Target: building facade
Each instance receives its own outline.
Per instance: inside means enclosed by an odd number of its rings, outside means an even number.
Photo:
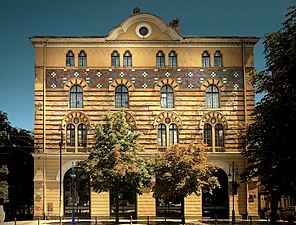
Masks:
[[[241,136],[241,132],[250,121],[254,106],[254,92],[247,75],[254,67],[254,58],[253,49],[259,38],[254,37],[243,37],[181,36],[179,32],[179,20],[175,19],[168,25],[160,17],[146,13],[142,13],[136,8],[133,14],[103,37],[31,37],[30,40],[35,49],[35,148],[34,159],[35,163],[34,176],[34,216],[56,218],[60,216],[66,217],[70,215],[72,202],[71,191],[75,189],[75,211],[77,216],[92,218],[111,218],[114,214],[114,204],[112,193],[96,193],[91,190],[88,179],[79,168],[72,168],[73,163],[87,159],[87,147],[92,145],[93,138],[92,129],[95,124],[100,122],[106,112],[125,111],[128,120],[134,124],[136,129],[142,133],[139,142],[144,148],[143,157],[152,157],[160,151],[165,151],[168,145],[176,143],[187,143],[197,140],[202,140],[207,144],[208,160],[221,167],[218,174],[221,187],[213,196],[198,196],[192,195],[182,200],[174,199],[166,203],[153,198],[151,190],[144,190],[142,195],[127,194],[121,198],[121,216],[133,216],[133,218],[152,218],[163,217],[165,211],[168,217],[176,217],[180,211],[180,201],[184,201],[184,212],[185,218],[199,219],[216,215],[220,218],[229,218],[234,207],[237,218],[249,215],[258,215],[258,193],[256,185],[252,183],[241,183],[233,196],[231,191],[233,178],[238,181],[239,177],[232,176],[243,171],[247,163],[240,154],[244,147],[244,141]]]

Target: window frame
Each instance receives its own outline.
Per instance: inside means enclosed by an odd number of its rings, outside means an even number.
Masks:
[[[78,66],[82,67],[86,67],[87,65],[87,56],[84,50],[81,50],[78,56]]]
[[[206,89],[205,91],[206,95],[206,108],[220,108],[220,92],[219,88],[215,85],[209,85]],[[214,89],[215,87],[215,91]]]
[[[120,56],[117,50],[114,50],[111,54],[111,67],[120,67]]]
[[[216,51],[214,54],[214,67],[222,67],[223,63],[222,62],[222,55],[220,51]]]
[[[210,67],[210,55],[208,51],[204,51],[202,54],[202,67]]]
[[[169,54],[169,67],[177,67],[177,56],[176,52],[172,50]]]
[[[128,88],[124,85],[118,85],[115,89],[115,108],[129,108],[129,92]],[[124,103],[125,98],[126,100]],[[120,89],[120,90],[117,89],[121,88]],[[125,91],[122,90],[124,89]]]
[[[208,147],[213,147],[212,140],[213,136],[212,131],[212,125],[208,123],[207,123],[205,124],[204,125],[204,143],[208,145]]]
[[[132,67],[132,53],[131,55],[130,51],[126,51],[123,56],[123,66],[126,67]]]
[[[165,65],[165,55],[163,51],[161,50],[159,50],[156,55],[156,67],[164,67]]]
[[[83,88],[79,85],[73,85],[70,89],[69,104],[69,108],[83,108]],[[76,89],[74,92],[73,89],[76,88]],[[79,88],[81,90],[76,90]],[[79,100],[79,99],[81,99],[80,103]]]
[[[215,147],[218,148],[224,148],[225,146],[225,136],[224,127],[221,123],[217,123],[216,125],[215,123]],[[222,130],[222,135],[220,135],[220,133]]]
[[[164,84],[160,90],[160,104],[161,108],[172,108],[176,107],[174,105],[175,96],[174,95],[174,90],[171,86],[166,84],[165,86]]]
[[[69,67],[74,67],[75,65],[75,56],[72,50],[69,50],[66,55],[66,66]]]

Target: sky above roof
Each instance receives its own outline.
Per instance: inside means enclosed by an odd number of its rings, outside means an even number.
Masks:
[[[154,14],[162,18],[167,24],[176,17],[180,20],[179,28],[181,36],[251,36],[262,37],[266,34],[279,30],[287,12],[288,7],[295,5],[295,0],[110,0],[106,1],[98,0],[86,0],[82,1],[76,0],[29,0],[25,1],[19,0],[2,0],[0,6],[0,82],[0,110],[8,113],[8,117],[12,126],[32,130],[34,126],[34,49],[29,40],[33,36],[105,36],[125,19],[132,14],[134,8],[139,7],[142,12]],[[257,71],[263,70],[265,66],[262,39],[255,45],[255,66]],[[257,101],[261,96],[256,96]]]

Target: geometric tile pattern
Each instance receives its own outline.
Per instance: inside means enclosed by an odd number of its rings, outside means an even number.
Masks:
[[[199,89],[203,82],[208,79],[213,78],[220,80],[225,85],[227,89],[238,89],[243,88],[243,80],[241,68],[213,68],[187,68],[181,69],[170,68],[166,69],[95,69],[46,69],[46,88],[63,88],[65,83],[72,78],[81,78],[88,84],[90,88],[101,89],[99,88],[108,89],[113,80],[123,78],[133,83],[136,89],[144,89],[146,88],[153,89],[159,80],[166,78],[170,78],[176,81],[180,85],[180,89]]]

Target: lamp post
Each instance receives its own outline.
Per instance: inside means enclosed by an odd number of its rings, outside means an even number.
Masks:
[[[72,189],[71,187],[72,195],[72,220],[71,224],[75,224],[75,214],[74,210],[75,200],[75,178],[76,176],[74,170],[74,162],[72,162],[72,171],[71,175],[72,181]]]
[[[61,135],[59,145],[60,149],[59,147],[59,159],[60,175],[60,188],[59,205],[59,220],[61,225],[62,211],[62,154],[63,138],[63,130],[61,125]]]
[[[235,215],[234,200],[234,195],[235,197],[237,190],[236,192],[237,187],[235,179],[235,176],[238,175],[238,170],[237,165],[233,160],[233,162],[229,164],[229,172],[228,176],[231,177],[232,181],[231,179],[232,187],[232,224],[235,224],[236,223],[235,219]]]

